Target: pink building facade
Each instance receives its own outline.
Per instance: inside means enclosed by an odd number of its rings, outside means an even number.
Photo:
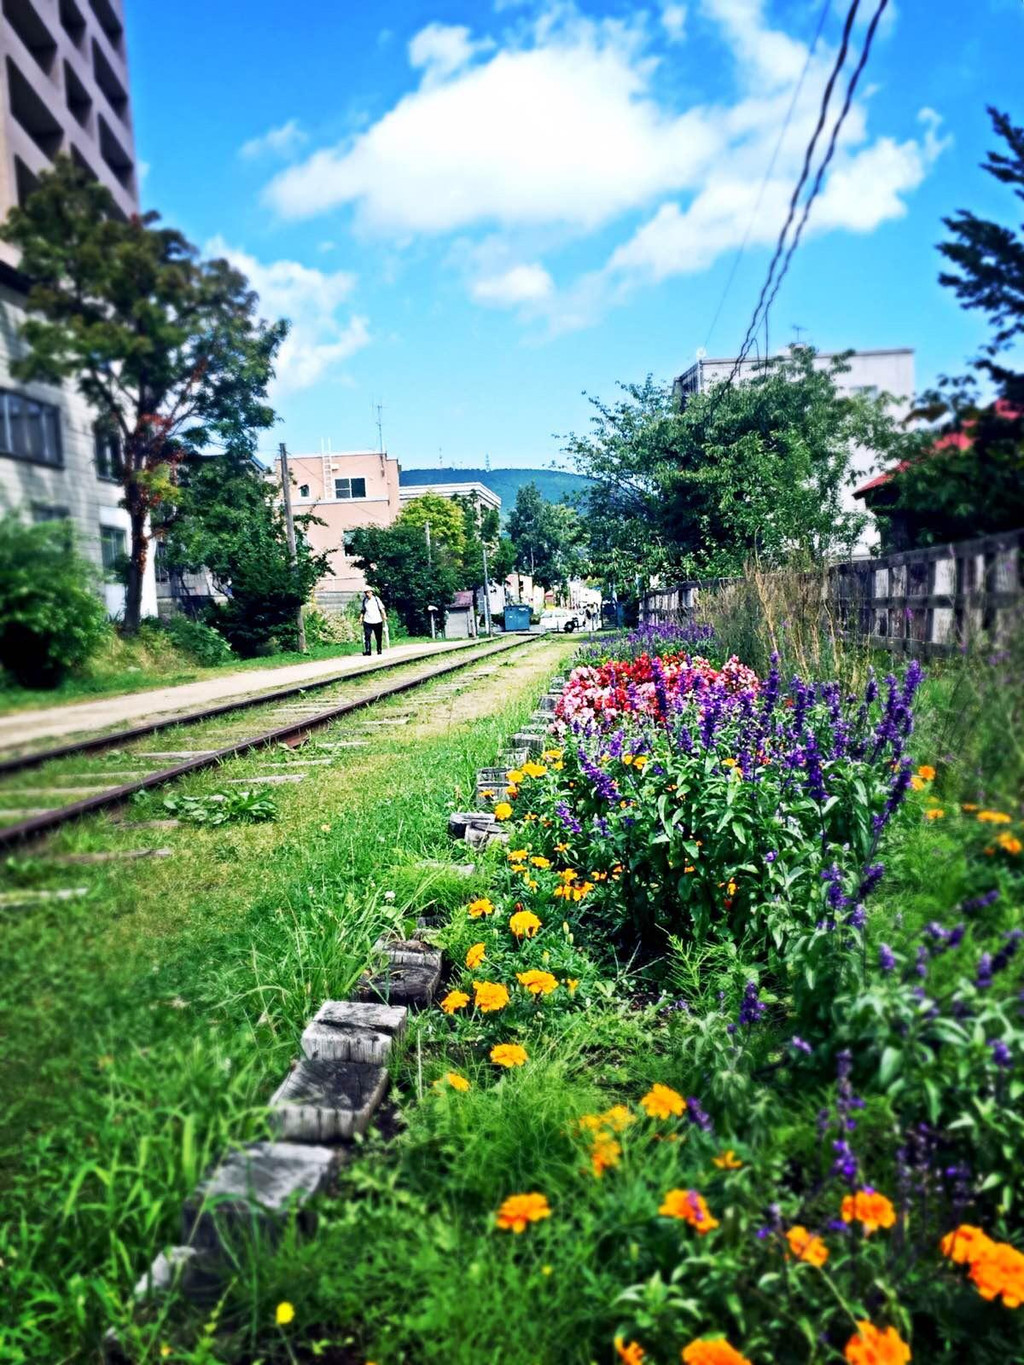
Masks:
[[[311,512],[325,525],[311,525],[306,533],[312,546],[329,555],[330,569],[318,586],[316,596],[320,606],[335,609],[362,592],[366,585],[364,576],[344,550],[344,534],[359,527],[391,524],[400,513],[398,460],[377,452],[335,452],[317,455],[289,455],[293,512],[296,517]],[[274,475],[279,480],[281,471],[278,465]]]

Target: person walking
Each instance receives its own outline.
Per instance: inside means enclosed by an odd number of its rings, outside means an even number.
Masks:
[[[375,638],[378,656],[382,653],[384,631],[386,620],[386,613],[382,600],[368,587],[362,599],[360,613],[363,627],[364,641],[363,655],[368,656],[372,653],[371,644]]]

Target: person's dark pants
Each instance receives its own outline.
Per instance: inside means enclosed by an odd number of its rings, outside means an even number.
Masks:
[[[370,656],[371,652],[371,642],[375,638],[378,655],[382,653],[383,633],[383,622],[372,624],[364,621],[363,625],[364,637],[364,655]]]

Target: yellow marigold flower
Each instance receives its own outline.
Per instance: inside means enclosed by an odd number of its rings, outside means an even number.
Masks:
[[[913,790],[918,792],[924,790],[927,785],[924,779],[916,774],[913,774],[910,779],[910,785]]]
[[[547,749],[542,754],[542,758],[545,760],[557,760],[563,758],[563,750],[559,749]]]
[[[489,898],[485,897],[480,897],[473,900],[467,908],[469,917],[474,919],[490,915],[495,912],[495,906]]]
[[[509,927],[513,935],[519,938],[534,938],[542,925],[541,920],[530,910],[521,910],[510,916]]]
[[[510,818],[513,812],[512,806],[506,801],[501,801],[494,808],[494,816],[499,822]]]
[[[727,1149],[719,1155],[712,1159],[715,1166],[720,1169],[725,1170],[733,1170],[740,1169],[743,1164],[736,1156],[733,1149]]]
[[[539,882],[538,882],[527,874],[524,878],[524,885],[530,890],[536,890],[539,886]]]
[[[996,843],[1006,852],[1012,856],[1016,856],[1020,855],[1024,846],[1019,838],[1004,831],[996,837]]]
[[[602,1122],[608,1126],[614,1131],[621,1132],[635,1121],[635,1117],[625,1105],[617,1104],[605,1111],[600,1117]]]
[[[524,822],[528,823],[537,821],[538,816],[534,813],[528,812],[523,816]]]
[[[594,885],[591,881],[576,882],[569,890],[569,894],[574,903],[582,899],[594,889]]]
[[[485,943],[479,942],[472,945],[466,953],[465,962],[466,967],[472,970],[479,966],[484,959],[486,954]]]
[[[945,810],[941,808],[932,808],[925,812],[925,815],[928,820],[936,820],[945,818]]]
[[[505,795],[514,799],[519,793],[519,787],[512,785],[510,785],[505,788]],[[491,793],[492,799],[494,794]]]
[[[724,1337],[710,1340],[696,1340],[684,1348],[681,1353],[682,1365],[752,1365],[749,1359],[733,1348]]]
[[[446,1072],[443,1080],[453,1089],[459,1092],[467,1092],[471,1087],[471,1082],[466,1078],[455,1072]]]
[[[591,1159],[593,1172],[596,1178],[601,1178],[606,1170],[619,1164],[622,1151],[621,1144],[609,1134],[604,1132],[596,1134],[591,1153]]]
[[[497,1044],[490,1050],[490,1059],[494,1064],[507,1068],[522,1066],[528,1060],[526,1051],[520,1044]]]
[[[1010,815],[1003,812],[991,810],[982,810],[978,812],[976,817],[978,821],[989,823],[1010,823],[1011,819]]]
[[[523,781],[525,776],[524,772],[518,769],[513,769],[508,772],[507,777],[507,783],[514,785],[518,785]]]
[[[888,1327],[884,1332],[867,1321],[857,1321],[858,1332],[848,1341],[843,1355],[849,1365],[904,1365],[912,1359],[910,1349],[892,1326]]]
[[[649,760],[647,755],[642,754],[634,755],[634,766],[641,772]]]
[[[971,1265],[970,1277],[982,1298],[990,1301],[1000,1296],[1006,1308],[1019,1308],[1024,1302],[1024,1255],[1010,1244],[993,1242],[978,1255]]]
[[[487,788],[485,789],[481,789],[479,795],[482,800],[493,800],[496,794],[494,790],[495,789]]]
[[[469,1003],[470,996],[463,991],[455,990],[451,990],[444,998],[441,1002],[441,1008],[446,1014],[450,1015],[459,1010],[466,1007]]]
[[[548,995],[558,987],[558,981],[550,972],[534,969],[525,972],[517,973],[517,978],[520,983],[530,993],[534,995]]]
[[[686,1222],[695,1228],[699,1235],[704,1235],[719,1226],[719,1221],[712,1217],[703,1196],[694,1190],[673,1189],[667,1193],[662,1204],[659,1208],[659,1214],[679,1219]]]
[[[821,1238],[813,1235],[802,1225],[793,1225],[786,1233],[791,1252],[797,1259],[819,1267],[823,1266],[828,1259],[829,1253],[827,1246]]]
[[[509,996],[506,988],[503,984],[484,981],[474,983],[474,1003],[482,1013],[495,1012],[504,1008],[509,1002]]]
[[[524,848],[509,851],[506,855],[509,861],[515,862],[525,860],[528,854],[528,850]]]
[[[547,768],[543,765],[531,760],[527,762],[523,765],[523,772],[529,777],[533,779],[539,778],[547,774]]]
[[[569,845],[566,843],[562,842],[555,845],[555,851],[559,853],[564,853],[568,851]]]
[[[737,759],[733,757],[727,757],[722,759],[722,765],[728,767],[733,767],[737,766]]]
[[[933,782],[936,776],[936,770],[933,766],[926,764],[921,764],[917,770],[917,775],[926,782]]]
[[[844,1197],[841,1208],[841,1216],[845,1222],[861,1221],[865,1234],[869,1235],[880,1228],[886,1229],[895,1225],[896,1217],[894,1208],[888,1198],[870,1189],[865,1189]]]
[[[647,1355],[636,1340],[626,1343],[622,1336],[615,1336],[614,1341],[614,1346],[619,1359],[626,1365],[641,1365]]]
[[[567,978],[565,982],[571,996],[574,995],[579,983],[579,979],[571,978]]]
[[[577,877],[577,870],[568,868],[560,871],[556,874],[559,880],[565,884],[569,884]]]
[[[550,1217],[551,1211],[546,1196],[539,1193],[528,1193],[508,1196],[496,1215],[497,1227],[519,1234],[523,1232],[529,1224]]]
[[[962,1224],[941,1239],[940,1248],[943,1254],[957,1264],[971,1264],[995,1244],[982,1229],[972,1225]]]
[[[973,803],[963,803],[961,806],[961,810],[968,813],[978,811],[979,808],[977,804]]]
[[[165,1359],[170,1357],[173,1353],[173,1348],[167,1343],[161,1345],[160,1350],[160,1356]]]
[[[282,1301],[277,1306],[275,1314],[275,1321],[278,1326],[284,1326],[289,1324],[295,1319],[295,1311],[293,1305],[287,1301]]]
[[[549,868],[551,865],[551,861],[543,855],[533,855],[530,859],[531,864],[538,868],[543,869]]]
[[[648,1093],[641,1098],[640,1103],[650,1118],[665,1119],[682,1116],[686,1109],[686,1102],[683,1096],[673,1089],[660,1083],[654,1083]]]

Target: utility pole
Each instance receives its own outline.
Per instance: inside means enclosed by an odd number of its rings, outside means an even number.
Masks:
[[[291,563],[293,567],[297,564],[297,551],[291,500],[290,479],[286,444],[282,442],[279,446],[283,495],[283,502],[288,549]],[[299,652],[306,653],[306,641],[301,602],[297,609],[297,631]]]
[[[486,631],[488,637],[492,636],[492,627],[489,594],[489,571],[487,554],[486,541],[481,537],[484,580],[484,604]]]

